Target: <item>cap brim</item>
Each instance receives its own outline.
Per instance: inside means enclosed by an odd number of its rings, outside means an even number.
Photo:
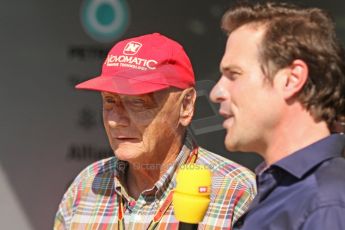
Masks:
[[[137,95],[149,93],[169,88],[169,84],[164,84],[154,83],[146,81],[142,81],[131,78],[122,77],[114,76],[98,76],[98,77],[88,80],[77,85],[76,86],[77,89],[83,89],[88,90],[101,91],[113,93],[131,95]]]

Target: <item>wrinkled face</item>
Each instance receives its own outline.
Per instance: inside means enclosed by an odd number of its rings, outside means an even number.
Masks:
[[[262,152],[264,148],[271,129],[273,129],[278,118],[277,114],[279,110],[279,99],[273,85],[267,81],[261,69],[258,57],[258,48],[263,35],[264,30],[245,25],[232,32],[228,38],[225,53],[220,64],[220,70],[222,74],[219,80],[212,90],[210,96],[213,101],[220,104],[220,113],[225,119],[223,125],[227,132],[225,139],[225,144],[228,150],[235,151],[245,151]]]
[[[159,92],[135,96],[124,95],[102,92],[103,106],[103,116],[104,126],[111,146],[118,159],[134,163],[137,162],[159,162],[159,158],[163,156],[174,138],[177,134],[177,129],[179,125],[179,92],[172,92],[168,90],[159,91]]]

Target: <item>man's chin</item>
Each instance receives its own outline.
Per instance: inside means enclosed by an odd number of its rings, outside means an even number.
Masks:
[[[228,151],[238,151],[238,147],[234,141],[234,138],[232,138],[228,135],[230,134],[227,134],[224,142],[225,146]]]
[[[132,148],[128,148],[123,146],[121,147],[118,146],[117,148],[113,148],[116,158],[123,161],[133,162],[136,159],[141,155],[142,155],[142,153]]]
[[[225,146],[227,150],[233,152],[237,150],[233,147],[233,146],[226,143],[225,142]]]

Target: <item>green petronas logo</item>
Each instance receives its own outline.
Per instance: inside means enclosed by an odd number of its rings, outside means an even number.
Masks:
[[[110,42],[115,40],[121,36],[126,30],[128,26],[129,22],[129,12],[127,2],[124,0],[84,0],[81,10],[81,21],[84,28],[88,35],[94,39],[100,42]]]

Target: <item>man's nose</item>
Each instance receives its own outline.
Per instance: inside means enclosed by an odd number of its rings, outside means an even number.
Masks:
[[[215,103],[219,103],[223,101],[225,96],[225,92],[221,84],[221,78],[214,86],[211,91],[210,94],[210,99]]]
[[[124,107],[122,106],[116,106],[110,111],[108,111],[105,117],[107,123],[111,128],[122,127],[120,126],[124,127],[129,125],[130,121],[128,114],[128,113]]]

